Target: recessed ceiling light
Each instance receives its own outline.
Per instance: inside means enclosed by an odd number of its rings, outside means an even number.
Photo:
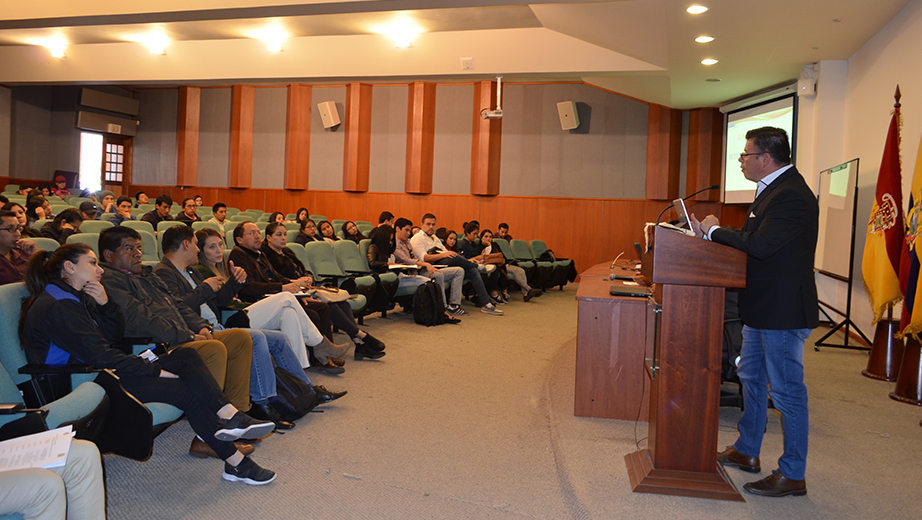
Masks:
[[[708,9],[708,8],[704,6],[700,5],[692,5],[687,8],[686,11],[691,14],[701,14],[709,10]]]
[[[379,29],[378,32],[385,35],[394,40],[396,48],[407,48],[412,46],[412,39],[416,37],[422,30],[410,21],[405,20],[401,20]]]
[[[723,80],[720,78],[709,78],[704,81],[709,82],[715,83],[720,82]]]
[[[168,38],[164,35],[159,33],[152,33],[142,37],[142,39],[144,44],[148,46],[151,54],[162,55],[166,54],[165,47],[169,42]]]
[[[51,57],[56,58],[61,58],[65,57],[65,49],[68,43],[62,38],[56,38],[46,42],[44,45],[50,52]]]
[[[702,64],[705,65],[714,65],[714,64],[718,63],[718,60],[709,58],[701,61]]]
[[[696,42],[701,43],[707,43],[711,42],[715,39],[714,37],[706,36],[700,36],[695,39]]]

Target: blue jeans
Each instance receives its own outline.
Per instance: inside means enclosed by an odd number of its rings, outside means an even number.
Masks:
[[[759,457],[767,419],[767,409],[769,392],[776,408],[781,412],[784,438],[784,452],[778,463],[782,474],[789,479],[803,480],[805,475],[809,427],[807,390],[804,381],[803,357],[805,341],[813,329],[773,330],[752,328],[744,325],[742,332],[743,340],[738,372],[743,385],[745,408],[739,422],[740,437],[734,445],[735,449],[746,456]]]
[[[478,265],[459,255],[451,258],[445,258],[434,263],[440,265],[444,265],[456,267],[461,267],[464,271],[464,279],[470,281],[476,294],[481,306],[489,305],[491,301],[480,274],[477,266]]]

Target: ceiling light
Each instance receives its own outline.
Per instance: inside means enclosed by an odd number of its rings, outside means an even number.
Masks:
[[[152,33],[142,38],[142,42],[149,48],[151,54],[162,55],[166,54],[165,47],[169,42],[168,38],[162,34],[158,33]]]
[[[713,65],[719,62],[717,61],[719,60],[708,58],[703,60],[700,62],[704,65]]]
[[[56,58],[61,58],[65,57],[65,49],[68,43],[62,38],[59,38],[48,41],[44,45],[50,52],[51,57]]]
[[[692,5],[687,8],[686,11],[691,14],[701,14],[709,10],[708,9],[708,8],[704,6],[700,5]]]
[[[696,42],[701,43],[707,43],[711,42],[715,39],[714,37],[706,36],[700,36],[695,39]]]
[[[407,48],[411,46],[412,39],[418,35],[421,31],[418,27],[407,21],[399,21],[378,30],[378,32],[394,40],[396,48]]]
[[[256,39],[261,40],[266,43],[269,52],[279,52],[283,50],[282,47],[283,42],[289,37],[288,33],[282,28],[278,26],[272,26],[256,31],[252,31],[245,33],[245,36]]]
[[[278,52],[282,51],[282,46],[283,38],[276,38],[267,40],[268,52]]]

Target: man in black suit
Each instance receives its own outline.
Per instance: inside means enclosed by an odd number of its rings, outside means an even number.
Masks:
[[[779,469],[764,479],[744,485],[745,491],[764,496],[806,495],[805,472],[808,443],[808,396],[804,383],[803,354],[805,340],[818,324],[818,303],[813,271],[818,225],[818,206],[816,197],[790,162],[790,147],[785,130],[769,127],[748,131],[744,152],[740,154],[741,169],[748,180],[758,183],[757,196],[749,209],[743,230],[720,226],[717,217],[709,215],[699,223],[693,220],[693,226],[700,237],[745,251],[748,255],[746,287],[740,291],[739,306],[743,325],[743,343],[738,373],[743,384],[745,408],[739,422],[740,437],[733,446],[718,454],[718,462],[754,473],[761,471],[759,457],[766,422],[769,388],[774,405],[783,415],[784,453],[779,460]]]

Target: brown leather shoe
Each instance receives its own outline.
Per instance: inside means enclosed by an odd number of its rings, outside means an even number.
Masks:
[[[779,470],[774,470],[770,476],[758,481],[748,483],[743,486],[744,490],[750,493],[757,495],[771,497],[781,497],[790,495],[797,496],[802,496],[807,494],[805,480],[794,480],[786,478]]]
[[[760,459],[757,457],[751,457],[743,454],[734,449],[732,446],[728,446],[726,450],[717,454],[717,460],[721,465],[726,466],[735,467],[744,471],[752,473],[756,473],[760,472]]]
[[[219,459],[219,457],[214,450],[198,437],[194,437],[189,450],[190,455],[197,458],[205,458],[210,457]],[[250,444],[238,442],[234,442],[236,447],[243,455],[247,456],[255,451],[255,447]]]

